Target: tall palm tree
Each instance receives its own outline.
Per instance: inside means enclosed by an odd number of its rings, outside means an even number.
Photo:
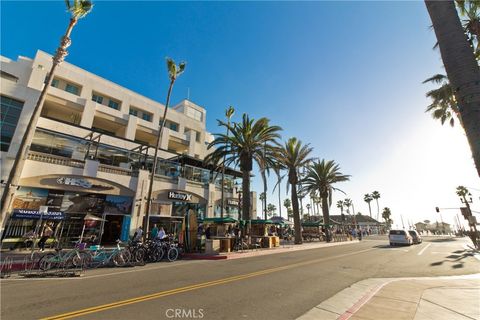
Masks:
[[[379,218],[379,204],[378,199],[382,198],[381,197],[380,193],[377,191],[373,191],[371,195],[372,195],[372,198],[376,201],[377,207],[377,214],[376,219],[378,222]]]
[[[472,49],[463,28],[453,2],[451,1],[439,1],[427,0],[425,1],[439,45],[442,58],[450,83],[455,90],[455,96],[459,106],[459,111],[477,170],[478,175],[480,176],[480,86],[480,70]]]
[[[288,173],[288,182],[291,187],[291,201],[293,209],[293,213],[295,234],[295,244],[301,244],[302,242],[301,224],[300,220],[299,203],[298,199],[299,195],[297,188],[297,184],[299,183],[299,170],[307,164],[311,160],[309,157],[313,149],[308,144],[304,144],[299,140],[294,137],[289,139],[279,151],[278,150],[277,160],[282,169],[286,170]]]
[[[282,217],[281,202],[281,183],[286,175],[282,174],[280,166],[276,163],[275,164],[273,167],[277,180],[272,193],[276,191],[274,190],[278,188],[278,200],[279,212],[279,216]]]
[[[145,210],[145,218],[143,228],[145,230],[144,237],[146,237],[148,233],[149,227],[149,223],[150,211],[152,199],[151,199],[153,190],[154,174],[155,176],[158,160],[158,151],[160,147],[161,138],[163,130],[165,125],[167,113],[170,101],[171,94],[174,84],[177,79],[185,70],[186,62],[181,62],[178,66],[173,59],[167,57],[166,61],[168,76],[170,81],[169,84],[163,116],[159,129],[157,133],[154,156],[153,165],[150,178],[146,205]]]
[[[225,198],[224,200],[225,176],[225,166],[222,166],[222,175],[221,186],[222,184],[221,191],[221,212],[220,217],[223,218],[224,216]],[[225,114],[225,115],[227,119],[227,124],[230,125],[231,119],[233,117],[235,110],[233,106],[228,106],[230,107],[226,109]],[[227,126],[227,130],[226,133],[228,137],[229,135],[229,130]]]
[[[277,126],[271,126],[268,118],[262,118],[256,121],[252,119],[246,114],[244,114],[241,122],[230,124],[218,120],[220,126],[228,128],[231,133],[231,137],[224,134],[215,134],[215,139],[208,145],[208,149],[217,148],[205,158],[206,162],[216,163],[221,159],[223,165],[227,166],[233,163],[238,163],[239,167],[242,172],[242,217],[245,221],[251,219],[250,198],[250,179],[254,161],[258,163],[263,156],[265,148],[270,152],[278,144],[276,140],[280,138],[281,127]]]
[[[70,14],[70,21],[52,60],[52,65],[48,74],[44,85],[33,111],[26,128],[25,133],[20,143],[19,149],[14,161],[6,183],[6,186],[2,195],[1,204],[0,226],[2,226],[7,213],[8,212],[26,160],[30,143],[33,138],[38,120],[41,114],[48,90],[51,85],[57,66],[61,64],[68,53],[67,50],[71,43],[70,37],[74,27],[80,19],[86,17],[91,11],[93,7],[92,1],[88,0],[73,0],[73,2],[66,0],[65,2],[67,10]]]
[[[307,210],[307,215],[311,216],[310,215],[311,204],[309,202],[306,206]]]
[[[425,112],[430,112],[433,118],[437,120],[440,120],[442,125],[448,121],[453,128],[455,121],[455,116],[462,125],[462,123],[458,107],[453,88],[450,84],[447,77],[441,74],[436,74],[421,83],[429,83],[440,84],[439,88],[431,90],[425,95],[433,101],[427,108]]]
[[[365,194],[364,197],[364,201],[367,202],[367,203],[369,207],[370,218],[371,217],[372,217],[371,211],[371,207],[370,203],[373,199],[372,195],[368,194]]]
[[[322,201],[323,221],[327,228],[330,222],[329,217],[329,209],[332,203],[333,191],[339,191],[345,193],[332,185],[340,182],[349,181],[351,175],[346,175],[340,172],[340,167],[332,160],[328,161],[323,160],[315,162],[309,166],[308,165],[306,175],[302,182],[303,188],[308,192],[318,192]],[[329,232],[327,232],[327,242],[329,242],[331,238]]]
[[[275,153],[274,155],[275,149],[273,148],[267,148],[266,143],[264,145],[263,155],[259,156],[256,161],[258,165],[262,180],[263,184],[263,195],[264,195],[263,199],[264,203],[261,205],[264,209],[264,219],[267,220],[267,196],[268,184],[267,177],[270,173],[270,169],[271,169],[276,165],[275,158]]]
[[[284,200],[283,205],[286,208],[287,212],[287,220],[290,220],[290,216],[289,213],[291,209],[291,200],[288,198]]]
[[[259,200],[261,201],[262,207],[262,213],[266,212],[265,204],[266,194],[265,192],[261,192],[259,196]]]
[[[337,204],[337,209],[338,207],[341,211],[341,215],[343,215],[344,203],[342,200],[338,200],[336,206]]]
[[[387,225],[387,229],[390,229],[392,222],[393,222],[391,218],[391,210],[387,207],[383,208],[382,217]]]
[[[475,56],[479,61],[480,57],[480,4],[478,0],[455,0],[459,12],[462,17],[462,25],[467,36],[470,44],[474,50]]]

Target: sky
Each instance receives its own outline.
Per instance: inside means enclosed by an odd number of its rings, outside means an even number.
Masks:
[[[244,112],[255,118],[268,117],[272,123],[281,126],[284,141],[293,136],[314,147],[313,156],[337,161],[343,173],[351,175],[351,181],[337,185],[348,195],[336,192],[330,214],[340,214],[334,202],[347,197],[352,198],[357,212],[369,214],[368,204],[363,201],[364,194],[377,190],[381,195],[379,208],[390,207],[396,227],[423,220],[453,222],[460,210],[441,210],[441,217],[434,208],[459,208],[461,204],[454,191],[458,185],[468,186],[473,196],[472,210],[480,211],[480,184],[463,129],[440,125],[423,111],[430,102],[424,94],[433,87],[421,82],[436,73],[444,73],[439,52],[432,49],[436,39],[423,1],[401,2],[271,2],[162,2],[96,1],[93,11],[75,27],[66,61],[164,104],[168,83],[164,57],[187,61],[186,71],[176,82],[172,97],[173,103],[188,98],[207,109],[207,130],[214,133],[224,130],[217,126],[217,119],[223,119],[226,108],[231,105],[237,109],[232,121],[239,121]],[[53,54],[68,23],[69,17],[63,1],[34,2],[1,0],[1,54],[12,59],[21,56],[33,57],[38,49]],[[269,180],[268,202],[278,206],[278,194],[271,194],[276,177],[272,174]],[[254,171],[253,189],[259,192],[263,189],[259,173]],[[376,204],[372,201],[372,215],[377,216]],[[288,196],[282,185],[282,200]]]

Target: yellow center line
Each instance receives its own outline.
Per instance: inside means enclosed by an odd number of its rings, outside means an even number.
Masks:
[[[374,248],[367,249],[325,258],[321,258],[287,265],[258,271],[246,274],[234,276],[216,280],[201,283],[178,288],[163,291],[138,297],[96,306],[75,311],[48,317],[40,319],[42,320],[52,320],[69,319],[114,308],[159,298],[172,295],[195,290],[227,283],[246,279],[298,267],[323,261],[331,260],[333,259],[374,250]]]

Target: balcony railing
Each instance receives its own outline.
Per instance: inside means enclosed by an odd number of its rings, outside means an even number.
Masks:
[[[98,171],[108,173],[121,175],[132,176],[134,175],[134,172],[130,169],[112,166],[107,165],[103,164],[100,164],[98,168]]]
[[[68,158],[53,155],[49,154],[35,152],[29,151],[27,159],[30,160],[42,162],[59,165],[67,166],[77,168],[84,168],[85,163],[81,160],[79,160]]]

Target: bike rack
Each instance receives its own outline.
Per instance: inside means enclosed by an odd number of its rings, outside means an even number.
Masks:
[[[13,263],[12,259],[9,257],[7,257],[1,265],[0,274],[0,278],[9,278],[11,275]]]

